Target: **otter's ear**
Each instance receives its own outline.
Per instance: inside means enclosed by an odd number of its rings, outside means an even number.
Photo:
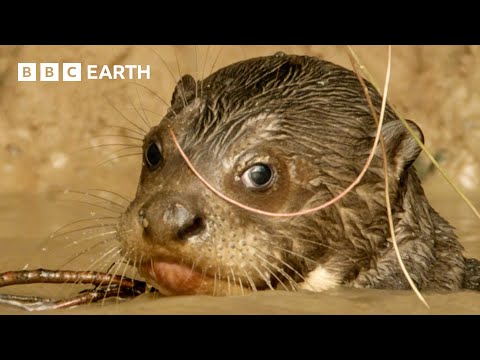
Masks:
[[[196,93],[196,89],[197,83],[191,75],[187,74],[182,77],[177,84],[171,100],[171,105],[174,110],[180,110],[187,104],[195,98]]]
[[[382,130],[388,159],[394,171],[395,176],[398,177],[411,166],[421,152],[422,150],[420,146],[410,132],[400,120],[390,122],[384,125]],[[409,125],[419,139],[424,143],[424,137],[421,130],[413,121],[407,120]],[[383,152],[380,144],[377,148],[378,153]]]

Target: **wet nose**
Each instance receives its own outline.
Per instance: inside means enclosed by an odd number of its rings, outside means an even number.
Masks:
[[[148,216],[147,211],[143,209],[138,212],[138,222],[144,227],[144,231],[148,233],[157,230],[165,236],[167,234],[179,241],[185,241],[192,237],[201,233],[205,228],[205,222],[202,216],[191,210],[179,203],[174,203],[166,208],[162,217],[161,213],[156,222],[152,224],[151,216]],[[154,230],[157,226],[159,228]]]

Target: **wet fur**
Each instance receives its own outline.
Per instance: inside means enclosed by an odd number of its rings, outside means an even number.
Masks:
[[[171,125],[179,136],[181,146],[197,168],[217,189],[252,206],[276,212],[296,211],[323,203],[338,194],[354,180],[365,163],[373,143],[376,127],[361,85],[353,72],[318,58],[278,54],[232,64],[197,82],[187,74],[179,83],[172,97],[172,106],[163,121],[146,136],[144,148],[153,137],[160,139],[165,152],[165,167],[152,172],[143,167],[136,197],[123,216],[119,228],[119,241],[131,258],[163,256],[190,264],[206,274],[223,279],[231,272],[244,285],[261,289],[294,282],[300,284],[316,270],[328,274],[338,285],[392,289],[410,289],[400,268],[391,242],[386,212],[382,153],[379,148],[371,166],[358,186],[339,202],[315,214],[285,219],[268,218],[236,208],[213,195],[191,174],[166,135],[166,126]],[[480,269],[476,260],[466,260],[462,254],[463,249],[452,228],[429,204],[412,164],[421,150],[391,109],[387,106],[383,133],[387,147],[391,199],[396,236],[402,258],[417,287],[422,290],[457,290],[461,288],[478,289]],[[237,152],[256,152],[277,158],[277,168],[281,170],[277,188],[262,194],[243,193],[232,180],[242,167]],[[206,220],[206,230],[193,241],[179,241],[176,234],[176,211],[170,205],[178,203]],[[368,85],[374,106],[379,113],[381,98],[369,83]],[[150,225],[146,229],[139,225],[137,213],[144,209]],[[421,130],[411,123],[421,137]]]

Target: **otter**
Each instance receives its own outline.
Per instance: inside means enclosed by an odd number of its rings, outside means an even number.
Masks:
[[[253,213],[226,202],[204,186],[187,166],[169,135],[170,128],[174,131],[182,148],[197,170],[213,187],[242,204],[271,212],[293,212],[314,207],[331,199],[350,185],[360,172],[371,150],[377,129],[361,84],[353,71],[319,58],[278,53],[271,56],[253,58],[228,65],[198,82],[190,75],[184,75],[177,84],[167,113],[157,126],[151,128],[143,141],[143,164],[135,197],[120,218],[117,234],[124,255],[137,265],[140,273],[152,286],[165,295],[228,295],[268,289],[323,291],[338,286],[392,289],[410,289],[396,257],[387,220],[382,148],[378,146],[370,167],[358,185],[338,202],[320,211],[302,216],[279,218]],[[419,289],[429,291],[479,289],[480,261],[464,258],[463,249],[451,225],[430,206],[413,164],[422,150],[388,104],[382,129],[388,166],[389,190],[396,238],[405,267]],[[382,98],[367,80],[367,86],[375,109],[379,112]],[[408,122],[421,140],[424,134],[414,122]]]

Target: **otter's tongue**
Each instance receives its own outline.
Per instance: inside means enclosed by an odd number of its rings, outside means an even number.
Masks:
[[[190,267],[173,263],[158,261],[151,263],[146,263],[142,268],[143,272],[155,282],[161,289],[157,289],[161,291],[163,290],[171,294],[180,295],[195,294],[197,289],[202,285],[202,278],[201,274],[195,271]]]

